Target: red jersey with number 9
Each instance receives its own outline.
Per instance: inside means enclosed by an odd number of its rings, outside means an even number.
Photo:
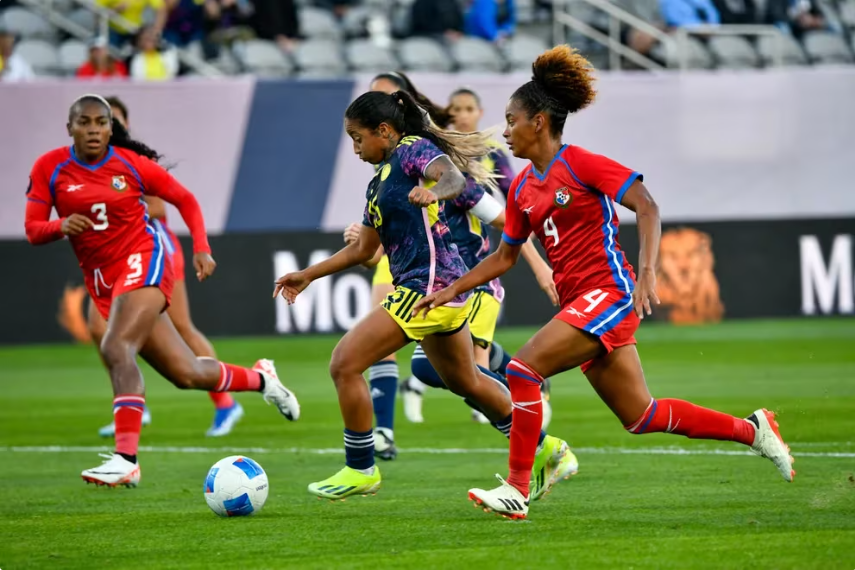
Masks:
[[[640,174],[604,156],[595,154],[576,146],[564,145],[542,175],[530,164],[513,181],[508,197],[503,240],[512,245],[523,244],[533,231],[543,246],[551,264],[562,307],[566,307],[582,294],[598,289],[616,289],[628,295],[634,290],[635,275],[618,243],[618,219],[614,203],[620,201],[633,182],[643,178]]]
[[[125,259],[132,254],[153,253],[156,260],[164,245],[149,220],[143,194],[158,196],[178,207],[192,233],[195,252],[210,252],[201,211],[195,197],[157,163],[130,150],[110,146],[104,158],[97,164],[89,164],[77,158],[72,147],[65,147],[51,151],[39,158],[33,168],[27,193],[27,236],[35,244],[62,239],[61,219],[77,213],[89,217],[95,226],[69,239],[82,269],[87,273]],[[48,222],[50,208],[55,208],[61,220]]]

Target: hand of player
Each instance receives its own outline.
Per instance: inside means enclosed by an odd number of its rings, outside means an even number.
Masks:
[[[560,301],[556,286],[553,277],[553,270],[547,267],[541,271],[538,271],[535,276],[541,289],[546,293],[550,301],[554,306],[558,306]]]
[[[312,282],[302,270],[297,272],[289,273],[277,279],[273,297],[274,298],[281,293],[282,297],[290,304],[294,303],[298,294],[304,290]]]
[[[197,280],[202,281],[212,275],[217,265],[211,255],[205,252],[195,253],[193,259],[193,264],[196,272]]]
[[[643,269],[640,274],[634,291],[632,296],[633,300],[633,305],[635,312],[640,319],[644,319],[645,313],[648,315],[652,314],[651,301],[658,305],[660,301],[656,293],[656,279],[655,272],[651,269]]]
[[[412,316],[415,317],[422,313],[422,318],[425,318],[430,310],[444,305],[453,300],[457,295],[448,287],[441,290],[425,297],[424,297],[415,304],[412,310]]]
[[[437,196],[431,191],[421,187],[416,187],[409,193],[409,202],[420,207],[425,207],[437,202],[438,200]]]
[[[345,230],[343,235],[344,237],[344,242],[348,245],[357,241],[360,233],[362,224],[358,223],[351,223]]]
[[[64,235],[71,236],[77,236],[89,229],[94,227],[94,222],[88,217],[78,213],[74,213],[64,219],[61,225],[61,230]]]

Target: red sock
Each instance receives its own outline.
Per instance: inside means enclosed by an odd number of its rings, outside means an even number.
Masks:
[[[143,395],[129,394],[115,396],[113,403],[113,408],[115,427],[115,452],[133,456],[137,454],[142,422],[142,417],[145,406],[145,399]]]
[[[230,364],[219,362],[221,370],[221,377],[219,382],[213,391],[218,392],[260,391],[261,387],[261,378],[259,373],[250,369]]]
[[[637,421],[625,427],[629,432],[637,434],[660,432],[673,433],[696,439],[734,441],[750,446],[754,443],[755,429],[751,422],[717,411],[701,407],[686,401],[675,399],[652,399],[646,411]]]
[[[213,392],[208,392],[209,396],[217,409],[226,409],[230,408],[234,406],[235,402],[232,396],[227,392],[215,392],[211,391]]]
[[[530,479],[542,425],[542,399],[540,388],[543,378],[524,363],[513,358],[508,365],[506,372],[513,404],[512,423],[510,433],[509,476],[507,482],[520,491],[524,496],[528,497]]]

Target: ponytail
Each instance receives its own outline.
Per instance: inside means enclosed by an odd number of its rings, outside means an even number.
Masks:
[[[399,90],[407,92],[428,114],[433,122],[439,127],[443,129],[447,128],[453,122],[453,118],[450,112],[450,107],[444,107],[435,103],[425,95],[418,91],[412,82],[406,74],[402,72],[388,72],[377,75],[371,82],[383,79],[396,85]]]

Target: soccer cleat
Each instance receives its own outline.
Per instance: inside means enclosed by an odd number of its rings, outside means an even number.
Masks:
[[[480,424],[490,424],[490,420],[484,414],[477,410],[472,409],[471,414],[471,419],[476,422]]]
[[[98,433],[100,437],[115,437],[115,424],[116,423],[112,422],[106,425],[99,429]],[[147,406],[144,409],[142,416],[142,426],[147,426],[151,424],[152,420],[150,412]]]
[[[544,378],[540,388],[544,401],[549,401],[551,397],[551,380],[548,378]]]
[[[425,390],[425,385],[420,381],[414,377],[410,377],[409,379],[405,380],[400,384],[399,389],[403,400],[405,417],[412,423],[424,423],[422,412],[423,395]]]
[[[541,429],[545,431],[548,427],[551,422],[552,416],[552,408],[548,398],[545,394],[542,398],[542,424]]]
[[[377,427],[374,431],[374,438],[375,444],[374,457],[387,461],[394,460],[397,456],[397,449],[394,443],[393,431],[391,429]]]
[[[265,385],[262,392],[264,400],[269,403],[273,402],[284,417],[291,421],[295,421],[299,419],[300,415],[300,406],[295,395],[282,384],[278,376],[276,369],[272,360],[264,359],[259,359],[251,369],[262,374],[265,381]]]
[[[93,483],[99,486],[117,487],[121,485],[127,487],[136,487],[140,480],[140,468],[139,464],[128,461],[119,454],[98,454],[102,457],[106,459],[101,466],[85,470],[81,473],[81,477],[88,483]]]
[[[230,408],[220,408],[216,409],[213,423],[206,433],[206,436],[213,437],[217,437],[224,436],[230,433],[236,424],[244,415],[244,411],[242,407],[239,403],[235,402]]]
[[[333,500],[340,500],[353,495],[374,495],[381,485],[381,478],[379,468],[375,466],[372,474],[368,475],[349,467],[345,467],[333,476],[325,480],[309,484],[308,491],[316,496]]]
[[[540,499],[550,491],[552,487],[561,479],[566,479],[578,472],[578,461],[566,442],[555,437],[547,435],[542,444],[536,456],[532,471],[532,477],[530,485],[530,499],[535,500]]]
[[[755,438],[750,450],[754,453],[771,460],[787,482],[792,482],[796,473],[792,466],[794,459],[790,454],[790,450],[781,437],[778,424],[775,420],[775,413],[764,409],[759,409],[746,419],[755,425]]]
[[[474,502],[476,507],[481,507],[486,512],[492,512],[510,519],[526,519],[529,508],[529,500],[525,497],[514,487],[505,481],[498,473],[495,477],[501,482],[500,486],[492,490],[470,489],[468,495],[469,499]]]

